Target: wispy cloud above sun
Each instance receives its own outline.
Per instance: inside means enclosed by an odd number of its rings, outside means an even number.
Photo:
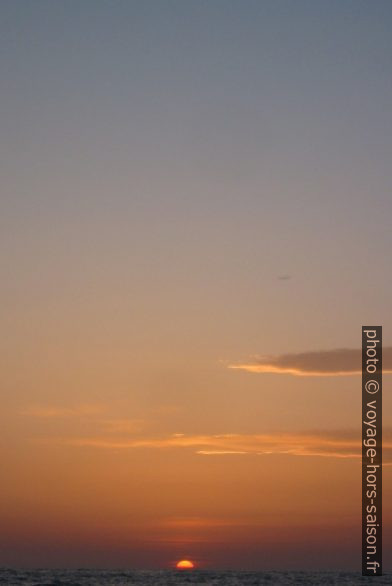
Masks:
[[[106,436],[50,438],[41,440],[70,446],[110,450],[155,449],[189,449],[195,453],[204,456],[232,456],[282,454],[294,456],[311,456],[339,458],[361,458],[361,444],[359,435],[354,432],[337,432],[292,433],[240,434],[182,435],[177,434],[161,437],[131,437],[115,438]],[[390,430],[384,430],[384,461],[392,461],[392,434]]]

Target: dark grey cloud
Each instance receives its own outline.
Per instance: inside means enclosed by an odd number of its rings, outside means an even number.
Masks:
[[[351,349],[344,348],[340,349],[313,351],[298,353],[276,355],[262,356],[252,362],[247,363],[233,364],[228,368],[245,370],[250,372],[263,373],[275,373],[290,374],[300,376],[332,376],[361,374],[362,363],[361,349]],[[392,372],[392,347],[385,347],[383,350],[383,373]]]

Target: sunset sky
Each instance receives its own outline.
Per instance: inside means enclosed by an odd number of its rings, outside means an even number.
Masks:
[[[384,0],[0,0],[1,133],[0,156],[2,184],[0,208],[1,408],[0,565],[23,567],[97,567],[172,568],[179,559],[190,559],[200,568],[361,569],[361,399],[361,325],[383,325],[385,369],[392,371],[391,257],[392,47],[392,2]],[[392,567],[392,422],[391,375],[384,376],[384,568]]]

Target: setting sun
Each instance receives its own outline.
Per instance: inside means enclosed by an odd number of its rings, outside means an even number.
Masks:
[[[195,567],[193,562],[189,560],[182,560],[178,562],[177,561],[176,568],[181,569],[192,569]]]

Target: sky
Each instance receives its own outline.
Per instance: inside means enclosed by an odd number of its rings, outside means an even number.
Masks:
[[[115,0],[1,0],[0,5],[0,162],[2,183],[0,207],[1,419],[1,565],[24,567],[98,567],[169,568],[185,556],[201,568],[284,569],[360,569],[361,541],[361,480],[360,451],[361,409],[360,355],[361,325],[383,325],[386,370],[392,370],[391,260],[392,39],[392,4],[382,0],[273,0]],[[384,374],[384,566],[391,569],[392,510],[387,498],[392,489],[392,429],[390,375]]]

